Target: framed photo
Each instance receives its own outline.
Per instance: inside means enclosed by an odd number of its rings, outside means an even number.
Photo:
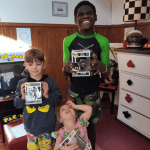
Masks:
[[[66,2],[64,2],[52,1],[52,15],[54,16],[67,17],[68,17],[68,3]]]

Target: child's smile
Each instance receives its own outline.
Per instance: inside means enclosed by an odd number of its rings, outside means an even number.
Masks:
[[[81,23],[84,25],[88,25],[89,26],[91,22],[92,21],[88,21],[86,20]]]
[[[44,68],[44,63],[39,61],[35,61],[33,58],[33,63],[26,63],[28,62],[25,63],[26,67],[28,70],[30,74],[30,75],[33,79],[37,79],[37,80],[41,78],[42,74],[43,66]]]
[[[96,19],[97,21],[97,17],[94,13],[93,10],[90,6],[84,5],[86,6],[81,6],[78,10],[75,20],[75,22],[78,26],[79,30],[79,33],[84,35],[85,34],[84,32],[88,30],[88,31],[92,31],[89,33],[93,34],[93,27],[95,23]]]

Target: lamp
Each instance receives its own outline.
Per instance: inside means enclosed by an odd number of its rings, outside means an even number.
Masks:
[[[150,0],[124,0],[124,12],[123,21],[126,22],[135,22],[135,25],[134,30],[131,31],[127,33],[126,38],[127,43],[127,47],[141,47],[142,45],[141,46],[141,41],[143,37],[143,35],[141,31],[137,30],[137,21],[144,21],[149,20],[149,16]]]

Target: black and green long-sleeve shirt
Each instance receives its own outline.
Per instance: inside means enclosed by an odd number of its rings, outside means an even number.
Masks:
[[[97,57],[97,59],[107,66],[109,66],[109,40],[105,37],[95,32],[94,33],[93,35],[81,35],[77,32],[65,38],[63,42],[63,62],[64,64],[67,60],[71,60],[71,51],[74,50],[88,49],[92,50],[92,54],[93,52]],[[76,93],[84,95],[90,94],[98,90],[99,86],[99,75],[94,75],[90,74],[92,75],[88,77],[72,77],[72,75],[70,75],[70,90]]]

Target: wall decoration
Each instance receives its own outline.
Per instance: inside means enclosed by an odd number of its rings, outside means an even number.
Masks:
[[[24,52],[13,52],[11,53],[0,53],[0,63],[13,62],[20,61],[24,61]]]
[[[52,1],[52,15],[54,16],[67,17],[68,17],[68,3],[66,2],[64,2]]]
[[[20,47],[24,47],[25,45],[28,46],[32,46],[31,39],[31,35],[30,28],[16,28],[17,34],[17,40],[20,41]]]

